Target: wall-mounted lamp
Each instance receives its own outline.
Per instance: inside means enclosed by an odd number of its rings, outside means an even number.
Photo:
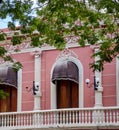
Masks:
[[[39,92],[39,82],[37,82],[33,81],[33,86],[31,88],[27,87],[26,86],[26,91],[29,92],[33,91],[33,95],[37,95]]]
[[[33,94],[36,95],[38,94],[39,90],[39,82],[37,82],[33,81]]]
[[[90,79],[86,79],[85,81],[87,85],[89,88],[93,86],[94,86],[94,90],[98,90],[99,82],[99,78],[96,78],[96,76],[94,76],[94,83],[90,83]]]

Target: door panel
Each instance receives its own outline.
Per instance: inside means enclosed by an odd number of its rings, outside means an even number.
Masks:
[[[17,111],[17,89],[13,87],[12,86],[12,90],[11,103],[11,110],[12,112]]]
[[[71,91],[71,99],[72,97],[71,102],[72,100],[71,104],[72,102],[71,107],[74,108],[78,108],[78,86],[75,82],[71,82],[72,86]]]
[[[58,81],[57,92],[57,96],[58,94],[57,99],[57,104],[58,108],[69,108],[70,104],[70,99],[68,98],[70,93],[70,91],[69,87],[66,87],[70,85],[70,84],[65,81]]]
[[[8,96],[4,99],[0,99],[0,112],[10,112],[17,111],[17,89],[11,86],[3,85],[1,85],[0,88],[1,89],[3,90],[9,94],[9,96]]]
[[[71,81],[67,80],[60,80],[58,81],[57,82],[57,108],[74,108],[78,107],[78,84],[75,83]]]

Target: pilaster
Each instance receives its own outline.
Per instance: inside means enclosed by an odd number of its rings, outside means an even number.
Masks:
[[[34,110],[40,110],[41,108],[41,51],[34,51],[34,82],[36,86],[36,82],[39,87],[37,92],[34,96]]]

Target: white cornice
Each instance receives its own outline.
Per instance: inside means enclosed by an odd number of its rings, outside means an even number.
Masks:
[[[23,53],[30,52],[34,52],[32,51],[36,50],[36,48],[43,51],[44,50],[52,50],[57,49],[55,47],[51,46],[50,46],[47,44],[43,44],[42,47],[35,47],[31,46],[31,41],[29,40],[27,41],[25,41],[21,44],[13,46],[12,43],[8,42],[7,44],[7,42],[2,44],[1,42],[2,47],[3,45],[7,51],[11,54]],[[78,40],[77,37],[69,37],[66,39],[67,43],[66,48],[79,47],[79,45],[77,41]]]

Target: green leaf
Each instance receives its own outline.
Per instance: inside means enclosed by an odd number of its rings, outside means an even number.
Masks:
[[[13,60],[11,56],[4,56],[4,61],[9,61],[13,62]]]
[[[13,68],[16,72],[17,71],[22,68],[22,64],[20,62],[16,62],[13,64]]]
[[[0,46],[0,56],[3,57],[7,51],[4,47]]]
[[[22,42],[22,37],[18,36],[16,36],[14,35],[11,40],[13,43],[13,45],[21,44]]]
[[[105,63],[101,60],[97,60],[96,62],[92,63],[90,63],[90,68],[94,69],[93,70],[93,73],[95,71],[99,71],[99,72],[103,70],[104,69],[103,64]]]
[[[32,38],[31,41],[31,45],[35,47],[36,47],[40,46],[39,35],[36,35],[31,37]]]
[[[6,34],[5,33],[1,33],[0,36],[0,41],[2,41],[6,39],[5,35],[6,37]]]
[[[9,96],[9,93],[5,92],[4,90],[0,89],[0,98],[2,99],[6,99],[7,96]]]
[[[15,30],[15,24],[12,22],[8,22],[8,28],[12,30]]]

